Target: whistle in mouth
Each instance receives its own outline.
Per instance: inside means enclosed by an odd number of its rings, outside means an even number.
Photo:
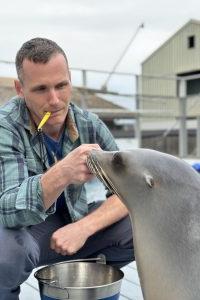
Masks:
[[[38,126],[37,130],[39,131],[44,125],[47,121],[49,118],[51,114],[51,112],[47,112],[47,114],[46,112],[40,123]]]

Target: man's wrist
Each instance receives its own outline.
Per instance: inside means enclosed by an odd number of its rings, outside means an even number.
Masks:
[[[90,217],[90,215],[88,215],[79,220],[77,222],[80,228],[81,232],[83,232],[86,237],[87,238],[88,238],[94,234],[95,233],[96,233],[95,227],[93,222],[91,222]]]
[[[57,162],[57,164],[53,166],[45,173],[41,176],[40,180],[42,188],[43,198],[43,202],[46,209],[47,209],[53,204],[63,191],[68,184],[67,180],[63,174],[62,171]]]
[[[54,187],[54,188],[59,189],[63,189],[68,185],[70,184],[69,179],[65,176],[64,175],[62,171],[62,167],[60,165],[60,161],[53,166],[45,173],[41,176],[41,181],[46,181]]]

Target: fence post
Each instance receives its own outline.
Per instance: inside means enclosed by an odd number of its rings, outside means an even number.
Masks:
[[[200,158],[200,116],[197,116],[197,126],[196,139],[196,143],[197,151],[196,156],[197,154],[197,158]]]
[[[81,99],[80,97],[81,103],[81,108],[83,109],[87,109],[87,103],[86,98],[87,100],[86,90],[83,90],[81,94]],[[82,69],[81,72],[82,70],[82,84],[84,88],[87,88],[87,74],[86,70]]]
[[[180,122],[179,133],[179,155],[182,159],[183,158],[187,157],[188,153],[188,149],[187,132],[187,108],[186,87],[186,80],[182,79],[177,79],[181,81],[179,81],[179,86],[178,84],[179,89],[178,93],[179,99],[179,118]]]
[[[137,139],[138,143],[138,148],[140,148],[142,143],[141,129],[140,120],[140,114],[139,111],[135,119],[135,138]],[[137,75],[135,75],[136,85],[136,100],[135,98],[136,104],[136,111],[138,111],[140,107],[139,89],[139,76]]]
[[[83,87],[87,87],[87,77],[86,70],[83,69],[82,72],[82,81]]]

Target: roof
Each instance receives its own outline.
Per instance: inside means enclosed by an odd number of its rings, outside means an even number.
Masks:
[[[121,109],[122,107],[109,101],[107,101],[89,90],[85,89],[84,91],[78,88],[74,87],[72,93],[72,101],[80,107],[84,108],[93,109],[91,108],[99,109],[97,108],[110,109]],[[7,100],[16,95],[16,92],[14,86],[14,78],[12,78],[0,77],[0,105],[6,102]]]
[[[187,23],[180,28],[169,38],[160,46],[151,54],[142,62],[142,66],[145,63],[153,56],[162,48],[171,40],[182,31],[189,25],[194,24],[199,25],[200,27],[200,20],[192,19],[190,19]]]

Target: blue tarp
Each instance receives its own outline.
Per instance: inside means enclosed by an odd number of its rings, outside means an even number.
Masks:
[[[199,174],[200,172],[200,162],[196,163],[195,162],[192,166]]]

